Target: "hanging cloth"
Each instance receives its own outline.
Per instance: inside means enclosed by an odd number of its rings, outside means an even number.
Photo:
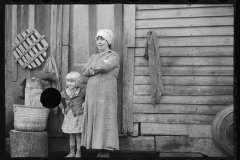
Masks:
[[[145,53],[144,57],[147,61],[148,59],[149,71],[150,78],[151,92],[151,103],[155,106],[156,103],[159,102],[160,98],[164,91],[163,84],[162,69],[160,56],[158,42],[158,38],[155,32],[153,31],[149,31],[147,34],[147,40],[145,49]]]
[[[51,86],[53,87],[51,88],[56,88],[58,90],[60,89],[59,85],[60,83],[59,79],[59,75],[55,60],[53,56],[49,56],[49,57],[46,62],[43,68],[43,72],[44,71],[56,76],[57,80],[57,82],[52,82]],[[55,114],[59,113],[58,112],[58,107],[57,107],[53,108],[54,115]]]
[[[59,82],[59,75],[55,60],[53,56],[49,56],[49,57],[46,62],[43,68],[43,71],[48,72],[56,76],[56,77]]]

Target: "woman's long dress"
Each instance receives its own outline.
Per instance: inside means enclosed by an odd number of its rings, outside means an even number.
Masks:
[[[88,76],[88,79],[86,91],[86,96],[84,106],[84,110],[86,114],[83,133],[82,136],[82,146],[85,146],[88,150],[89,148],[96,149],[119,150],[119,143],[117,121],[117,80],[119,69],[119,54],[111,50],[101,56],[100,53],[96,53],[91,56],[88,61],[83,67],[83,75]],[[91,76],[88,70],[90,65],[92,69],[100,68],[100,73]]]

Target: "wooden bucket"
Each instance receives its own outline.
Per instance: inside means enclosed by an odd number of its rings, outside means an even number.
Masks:
[[[48,108],[40,107],[34,107],[23,105],[14,104],[13,106],[14,116],[14,128],[18,131],[37,132],[41,132],[45,130],[46,128],[49,111],[49,109]]]
[[[43,88],[39,80],[38,79],[28,78],[26,79],[25,96],[25,103],[23,103],[27,106],[34,107],[43,107],[41,102],[40,101],[41,93],[43,92]]]
[[[233,136],[234,132],[233,121],[233,105],[229,105],[231,106],[228,106],[219,111],[212,123],[211,130],[213,140],[219,148],[223,150],[229,154],[232,155],[234,154],[234,150],[233,146],[234,140]]]

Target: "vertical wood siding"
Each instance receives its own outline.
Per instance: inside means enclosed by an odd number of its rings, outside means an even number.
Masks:
[[[123,83],[124,81],[123,90],[123,125],[122,130],[123,128],[123,133],[129,132],[133,132],[133,118],[132,114],[133,102],[133,94],[134,66],[134,55],[135,39],[135,5],[124,5],[124,28],[123,47],[124,51],[123,62]]]
[[[205,141],[209,141],[209,145],[213,145],[211,138],[211,124],[217,112],[229,104],[233,103],[233,11],[233,5],[136,5],[135,34],[136,39],[134,65],[134,93],[133,120],[134,123],[139,123],[139,135],[150,136],[164,135],[174,139],[175,138],[170,136],[185,136],[206,139]],[[163,78],[165,90],[171,91],[175,95],[162,95],[160,102],[155,107],[151,105],[150,90],[150,80],[148,66],[148,61],[143,58],[145,48],[147,31],[154,30],[158,36],[162,68],[163,68]],[[169,152],[163,147],[168,144],[167,140],[164,145],[157,143],[156,150]],[[215,156],[220,152],[214,150],[208,151],[202,150],[206,155]],[[186,152],[190,151],[188,148],[180,148],[173,151],[176,152]],[[201,151],[201,143],[196,150]],[[165,137],[156,137],[158,142],[160,143],[159,139]],[[191,141],[190,138],[185,141]],[[191,151],[195,152],[193,148]]]
[[[16,34],[13,32],[16,32],[12,29],[12,25],[16,19],[12,17],[16,17],[11,13],[17,13],[13,10],[17,9],[15,5],[6,5],[5,8],[5,25],[11,27],[5,27],[5,71],[5,135],[9,135],[9,131],[12,127],[13,129],[13,116],[12,111],[13,99],[14,99],[12,95],[12,84],[14,80],[15,82],[17,78],[13,76],[13,70],[10,69],[12,68],[16,68],[16,66],[12,60],[14,60],[13,54],[9,54],[11,53],[12,41],[12,34]]]
[[[11,52],[12,42],[15,38],[17,34],[21,33],[27,29],[37,29],[41,35],[45,35],[45,40],[48,42],[49,46],[46,51],[47,57],[54,56],[60,77],[60,90],[65,89],[65,77],[68,72],[72,70],[81,71],[81,66],[86,62],[90,55],[97,51],[95,36],[98,29],[103,28],[110,28],[114,33],[113,50],[119,53],[121,61],[122,61],[122,4],[117,4],[115,5],[6,5],[5,38],[7,44],[5,47],[5,84],[6,91],[5,96],[6,118],[6,128],[7,126],[6,134],[7,136],[10,129],[13,129],[13,119],[12,104],[24,104],[24,100],[20,99],[20,93],[22,88],[20,84],[24,79],[32,76],[37,71],[42,70],[44,63],[34,70],[24,69],[17,63],[14,62],[15,58]],[[48,120],[47,129],[49,136],[63,136],[61,129],[61,125],[63,120],[63,116],[60,112],[55,116],[51,110]],[[118,87],[119,91],[118,98],[118,123],[119,133],[121,132],[122,102],[122,62],[118,82]]]
[[[61,51],[62,37],[61,39],[62,31],[61,23],[62,9],[62,5],[10,5],[6,7],[6,17],[8,17],[5,24],[6,32],[8,33],[5,37],[7,43],[6,45],[7,49],[5,51],[5,78],[5,84],[6,91],[5,95],[6,121],[6,135],[9,135],[9,130],[13,129],[13,112],[12,110],[13,104],[24,104],[24,100],[20,99],[20,93],[22,89],[20,83],[26,78],[30,77],[37,71],[43,70],[44,63],[36,69],[32,70],[27,68],[23,69],[18,63],[14,62],[15,59],[11,51],[12,47],[12,43],[16,36],[16,35],[21,33],[27,29],[36,29],[41,35],[45,35],[45,39],[49,45],[48,49],[46,50],[47,54],[47,58],[51,55],[55,58],[59,71],[61,71],[61,61],[59,60],[61,56]],[[56,135],[60,132],[57,131],[59,124],[59,118],[60,114],[54,116],[51,110],[49,117],[47,127],[48,134],[51,136]]]

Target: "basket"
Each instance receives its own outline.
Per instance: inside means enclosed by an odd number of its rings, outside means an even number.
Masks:
[[[13,105],[14,119],[14,128],[18,131],[36,132],[40,132],[45,130],[46,129],[47,121],[49,113],[50,110],[48,108],[40,107],[34,107],[23,105],[15,104]]]

